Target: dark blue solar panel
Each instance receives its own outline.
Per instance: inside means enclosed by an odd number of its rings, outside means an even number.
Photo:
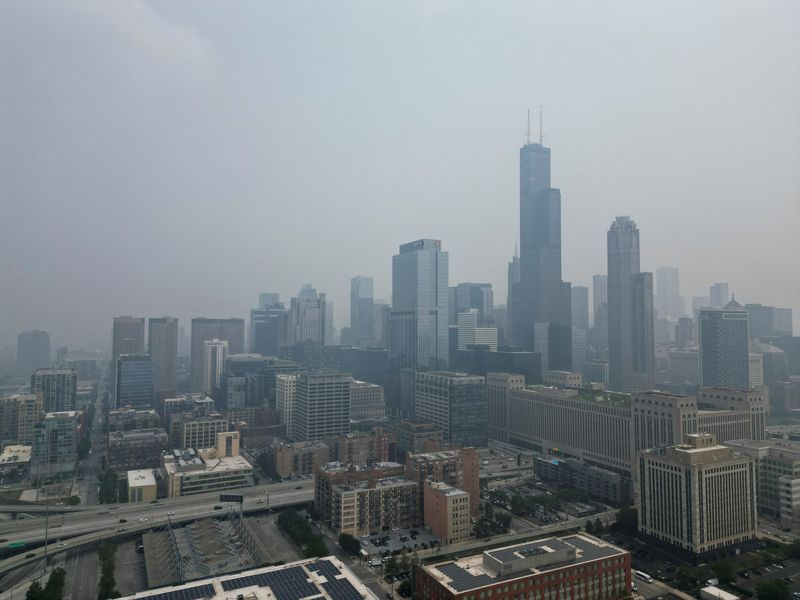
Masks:
[[[315,585],[306,581],[308,576],[304,569],[298,566],[265,573],[244,576],[233,579],[221,581],[224,592],[252,586],[267,587],[271,588],[277,600],[298,600],[306,597],[319,595],[319,590]]]
[[[151,600],[201,600],[212,597],[216,594],[212,585],[205,584],[189,588],[173,590],[147,597]]]
[[[361,596],[355,588],[346,577],[339,579],[336,578],[342,574],[338,567],[329,560],[323,560],[306,566],[311,570],[321,573],[327,579],[326,583],[321,584],[330,597],[334,600],[361,600]]]

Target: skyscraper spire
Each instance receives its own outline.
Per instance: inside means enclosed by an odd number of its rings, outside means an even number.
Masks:
[[[527,112],[527,123],[526,142],[525,140],[526,145],[531,143],[530,142],[531,133],[530,116],[530,109],[528,109]]]

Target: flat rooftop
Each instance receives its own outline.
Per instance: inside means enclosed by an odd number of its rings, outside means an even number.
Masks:
[[[127,471],[127,479],[129,488],[148,486],[156,486],[156,481],[154,471],[151,469],[146,469],[142,470],[133,470]]]
[[[0,455],[0,467],[15,465],[23,463],[29,463],[31,459],[32,446],[16,445],[10,445],[5,447]]]
[[[333,556],[323,558],[309,559],[278,566],[247,570],[236,574],[205,579],[186,584],[143,591],[122,600],[227,600],[241,596],[245,600],[300,600],[307,597],[316,600],[378,600],[377,596],[358,579],[349,568]]]
[[[551,537],[487,551],[481,554],[421,567],[431,576],[453,593],[458,594],[498,583],[545,573],[606,558],[627,555],[626,551],[588,535],[578,534],[561,538]],[[495,565],[504,570],[512,567],[518,563],[522,568],[513,569],[508,575],[502,575],[500,571],[490,566]],[[539,566],[526,566],[526,561],[538,562]]]

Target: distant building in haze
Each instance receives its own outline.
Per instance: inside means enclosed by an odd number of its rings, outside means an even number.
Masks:
[[[145,353],[145,318],[126,316],[122,316],[113,318],[112,343],[112,352],[110,373],[115,377],[117,361],[120,355],[126,354],[139,355]],[[113,396],[116,392],[116,381],[114,378],[111,391],[112,399],[112,405],[114,400]]]
[[[748,312],[733,299],[722,308],[718,309],[713,308],[701,309],[699,317],[700,359],[701,367],[701,382],[704,387],[719,387],[737,389],[747,389],[751,388],[749,358],[749,335]]]
[[[513,286],[510,306],[512,326],[511,332],[512,344],[523,349],[543,353],[543,362],[547,368],[569,370],[571,366],[571,300],[570,283],[562,281],[561,248],[561,202],[560,191],[551,187],[550,149],[538,143],[528,141],[520,150],[520,257],[519,282]]]
[[[318,294],[310,284],[305,284],[296,297],[291,298],[288,320],[287,339],[287,344],[291,346],[306,342],[322,345],[326,343],[325,339],[327,311],[325,294]]]
[[[229,353],[229,343],[224,340],[214,339],[204,341],[204,359],[202,375],[203,387],[203,392],[210,393],[220,384],[222,376],[225,370],[226,361]]]
[[[148,345],[147,352],[150,356],[153,364],[154,392],[161,398],[173,397],[176,393],[178,340],[178,320],[172,317],[148,318]]]
[[[400,246],[399,253],[393,257],[392,270],[392,302],[390,321],[389,387],[387,391],[388,411],[393,416],[411,417],[414,413],[414,372],[446,368],[448,361],[448,254],[442,250],[440,240],[421,239]]]
[[[313,373],[306,371],[299,373],[296,384],[295,399],[291,417],[294,441],[310,441],[332,437],[348,433],[350,429],[351,395],[351,378],[348,374],[331,372],[323,373]]]
[[[716,283],[710,286],[709,291],[709,298],[710,306],[714,308],[721,308],[727,304],[730,299],[728,283],[722,282],[720,283]]]
[[[680,295],[679,272],[677,268],[671,267],[661,267],[656,270],[656,279],[655,308],[659,317],[674,320],[682,316],[684,312],[683,304],[683,300]]]
[[[50,354],[50,337],[47,331],[33,330],[20,333],[18,337],[17,352],[17,365],[19,369],[25,372],[29,372],[41,368],[45,368],[49,366],[51,361]]]
[[[116,407],[130,406],[134,408],[149,408],[153,406],[154,394],[154,365],[149,355],[129,355],[125,354],[118,357],[116,367]]]
[[[609,387],[616,391],[630,391],[650,389],[653,384],[655,368],[653,299],[652,274],[640,272],[640,251],[639,230],[629,217],[617,217],[608,232],[608,289]]]
[[[374,342],[374,303],[373,278],[359,276],[351,279],[350,304],[350,328],[354,346],[361,347],[371,347]]]
[[[485,447],[488,442],[488,404],[484,377],[461,373],[435,372],[417,372],[416,377],[416,418],[431,423],[443,431],[445,441],[463,446]]]
[[[192,392],[205,392],[203,374],[205,366],[205,342],[215,339],[228,342],[228,354],[244,354],[245,341],[244,328],[244,319],[236,318],[227,318],[219,319],[200,317],[192,319],[191,327],[191,364]]]

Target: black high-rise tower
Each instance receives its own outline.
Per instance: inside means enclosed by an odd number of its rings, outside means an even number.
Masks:
[[[515,346],[542,353],[542,362],[545,369],[571,370],[571,287],[569,282],[562,281],[561,257],[561,205],[560,190],[551,187],[550,162],[550,149],[542,145],[541,136],[539,143],[526,143],[520,150],[520,262],[519,281],[512,285],[511,304],[512,342]]]

